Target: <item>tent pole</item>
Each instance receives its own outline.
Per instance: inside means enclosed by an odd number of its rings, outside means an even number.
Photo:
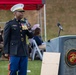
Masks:
[[[44,29],[45,41],[47,41],[47,38],[46,35],[47,37],[46,32],[46,4],[44,4]]]
[[[41,33],[41,38],[42,36],[42,10],[40,8],[40,21]]]
[[[41,30],[41,37],[42,35],[42,21],[41,17],[42,19],[41,10],[42,9],[38,10],[38,24],[40,24]]]
[[[39,17],[39,9],[38,12],[38,24],[40,24]]]

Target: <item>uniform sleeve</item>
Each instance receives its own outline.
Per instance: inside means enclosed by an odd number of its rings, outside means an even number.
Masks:
[[[10,24],[8,23],[6,23],[4,29],[4,40],[3,38],[4,42],[4,52],[5,54],[9,54],[9,50],[10,40]]]
[[[30,30],[31,31],[27,30],[27,35],[29,39],[32,38],[33,38],[33,32]]]

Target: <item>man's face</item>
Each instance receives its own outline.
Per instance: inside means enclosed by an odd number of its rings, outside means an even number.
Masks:
[[[22,19],[24,15],[24,12],[20,11],[15,11],[14,14],[15,15],[17,19]]]

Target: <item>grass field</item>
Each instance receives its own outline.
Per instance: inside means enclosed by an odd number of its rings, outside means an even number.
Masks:
[[[32,70],[31,71],[30,73],[29,71],[27,75],[40,75],[41,69],[41,63],[43,63],[39,60],[34,60],[36,61],[29,61],[28,64],[28,70]],[[7,70],[8,67],[8,63],[10,62],[6,61],[0,61],[0,75],[8,75],[8,68]]]

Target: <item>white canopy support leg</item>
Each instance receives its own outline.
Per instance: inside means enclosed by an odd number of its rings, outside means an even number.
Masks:
[[[42,32],[43,34],[42,29],[42,10],[40,8],[40,21],[41,33],[41,38],[42,36]]]
[[[38,24],[40,24],[41,30],[41,37],[42,35],[42,10],[40,10],[42,9],[38,10]]]
[[[46,4],[44,4],[44,29],[45,41],[47,41],[47,38],[46,35],[47,37],[46,32]]]
[[[38,9],[38,24],[40,24],[40,11]]]

